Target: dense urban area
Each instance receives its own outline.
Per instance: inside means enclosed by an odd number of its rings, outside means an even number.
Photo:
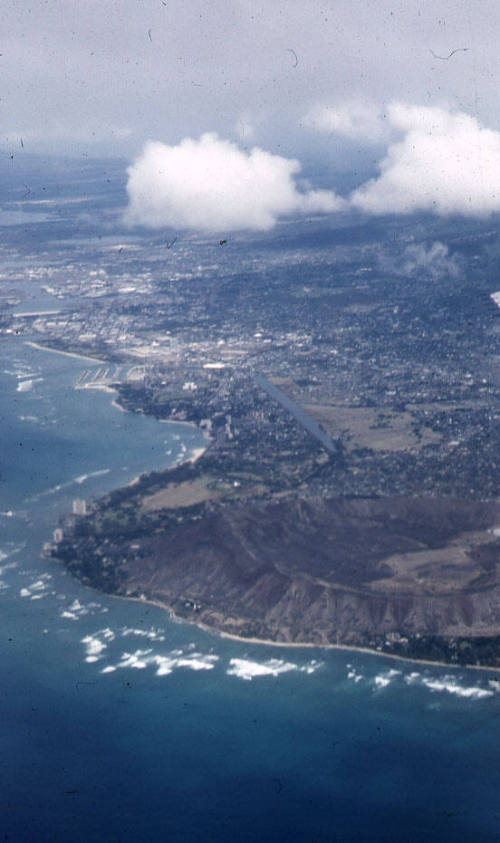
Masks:
[[[497,288],[498,230],[492,223],[428,219],[321,218],[281,223],[272,233],[202,237],[173,231],[151,232],[125,230],[110,199],[108,231],[92,226],[92,202],[81,201],[79,236],[68,198],[65,237],[63,215],[54,237],[49,217],[40,219],[38,242],[25,245],[20,226],[11,226],[9,241],[3,244],[1,334],[90,358],[74,387],[114,389],[122,409],[195,424],[205,433],[207,448],[195,461],[140,477],[137,483],[86,505],[84,514],[68,515],[48,550],[85,582],[111,592],[159,602],[181,616],[242,637],[323,644],[349,644],[412,657],[475,664],[500,664],[498,461],[500,434]],[[48,304],[19,311],[15,286],[22,281],[42,290]],[[42,200],[34,196],[30,214],[46,210]]]

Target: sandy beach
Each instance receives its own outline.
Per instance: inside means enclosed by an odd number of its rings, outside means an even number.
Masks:
[[[470,669],[492,673],[500,673],[500,667],[449,663],[440,661],[422,660],[401,656],[364,647],[328,643],[324,644],[308,642],[289,642],[238,636],[210,626],[206,624],[178,616],[171,607],[157,600],[152,600],[113,594],[107,595],[121,600],[127,600],[153,606],[167,612],[172,620],[177,623],[186,624],[197,627],[212,635],[244,643],[277,648],[332,650],[338,650],[347,652],[360,653],[412,664],[458,670]],[[93,589],[98,593],[97,589]]]
[[[204,447],[196,448],[191,452],[191,456],[189,457],[188,462],[194,463],[195,462],[204,454],[206,450],[206,446]]]
[[[48,352],[60,354],[71,357],[84,360],[98,363],[102,365],[108,362],[108,361],[93,357],[87,356],[77,353],[73,352],[69,352],[58,349],[53,348],[31,341],[25,341],[25,345],[27,345],[36,349]]]
[[[84,384],[76,386],[75,385],[75,389],[79,390],[86,389],[93,389],[102,391],[107,392],[112,394],[116,394],[117,390],[104,384],[100,384],[88,383],[89,384]],[[119,406],[113,400],[113,406]]]

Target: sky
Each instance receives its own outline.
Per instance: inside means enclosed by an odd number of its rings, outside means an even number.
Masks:
[[[129,161],[129,221],[155,227],[180,219],[182,227],[206,228],[218,213],[229,230],[247,227],[264,231],[285,214],[317,212],[340,213],[353,208],[372,214],[429,210],[437,214],[487,215],[500,209],[500,53],[496,42],[500,26],[500,4],[495,0],[397,0],[265,1],[234,0],[3,0],[0,11],[0,149],[6,157],[14,150],[80,156],[116,156]],[[334,175],[350,170],[360,174],[349,195],[336,186]],[[312,170],[331,174],[313,188],[302,181],[301,173]],[[187,175],[184,184],[176,169],[180,163]]]

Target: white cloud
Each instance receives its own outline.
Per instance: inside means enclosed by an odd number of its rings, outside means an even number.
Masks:
[[[125,216],[126,222],[155,228],[168,227],[223,232],[246,229],[257,230],[269,230],[283,214],[329,212],[341,209],[346,203],[332,192],[324,190],[299,192],[294,181],[301,168],[298,161],[274,155],[255,146],[248,154],[232,142],[221,139],[214,133],[205,133],[197,140],[186,138],[176,146],[169,146],[159,142],[148,142],[140,156],[128,170],[128,184],[129,204]]]
[[[388,129],[385,114],[375,103],[369,102],[353,101],[355,102],[344,102],[333,105],[316,105],[309,111],[304,119],[304,125],[321,132],[332,133],[351,140],[362,140],[369,143],[377,143],[386,138],[388,134]]]
[[[436,241],[428,245],[424,243],[410,243],[401,254],[396,256],[382,252],[379,255],[379,264],[382,269],[406,277],[423,277],[436,281],[444,277],[455,278],[461,277],[463,273],[463,267],[460,258],[457,254],[450,255],[448,246],[440,241]]]
[[[403,139],[389,146],[386,156],[380,163],[380,176],[364,184],[351,195],[351,204],[356,208],[375,214],[432,211],[440,215],[455,214],[482,216],[500,210],[500,133],[483,127],[477,119],[463,112],[451,111],[438,107],[411,106],[393,102],[387,110],[388,120],[392,129],[403,133]]]
[[[449,255],[449,248],[440,241],[436,241],[427,247],[423,244],[412,244],[407,247],[403,254],[403,271],[406,276],[413,275],[417,272],[425,275],[433,280],[437,280],[445,276],[453,278],[458,278],[461,273],[461,269],[458,255]]]

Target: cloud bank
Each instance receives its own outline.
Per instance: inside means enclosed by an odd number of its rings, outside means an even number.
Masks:
[[[154,228],[170,227],[211,232],[227,232],[237,230],[269,230],[282,217],[288,215],[340,212],[356,210],[375,215],[429,212],[442,216],[455,214],[481,218],[500,211],[500,132],[484,127],[473,115],[440,107],[418,106],[392,102],[383,113],[370,105],[354,103],[332,108],[320,106],[306,117],[311,128],[336,134],[367,144],[380,143],[385,136],[388,150],[378,164],[379,175],[362,184],[345,200],[330,190],[299,189],[296,179],[301,169],[299,161],[270,153],[256,146],[249,151],[213,133],[205,133],[198,139],[186,138],[177,145],[170,146],[160,142],[148,142],[140,155],[128,170],[129,203],[125,216],[126,222]]]
[[[216,133],[204,133],[199,140],[186,138],[174,147],[158,142],[148,142],[140,156],[128,170],[128,185],[129,204],[125,216],[126,223],[154,228],[171,227],[178,229],[192,229],[209,232],[227,232],[237,230],[269,230],[281,216],[297,213],[328,213],[342,209],[346,202],[329,190],[298,191],[294,178],[301,169],[298,161],[275,155],[257,147],[248,152],[241,149],[234,143],[220,138]]]
[[[387,110],[388,124],[395,134],[403,134],[403,138],[390,144],[386,155],[379,164],[380,176],[364,184],[351,195],[350,203],[354,207],[372,214],[400,213],[405,214],[421,211],[430,211],[440,215],[459,214],[469,216],[484,216],[500,210],[500,133],[486,128],[475,118],[465,113],[437,107],[410,106],[400,103],[391,103]]]

